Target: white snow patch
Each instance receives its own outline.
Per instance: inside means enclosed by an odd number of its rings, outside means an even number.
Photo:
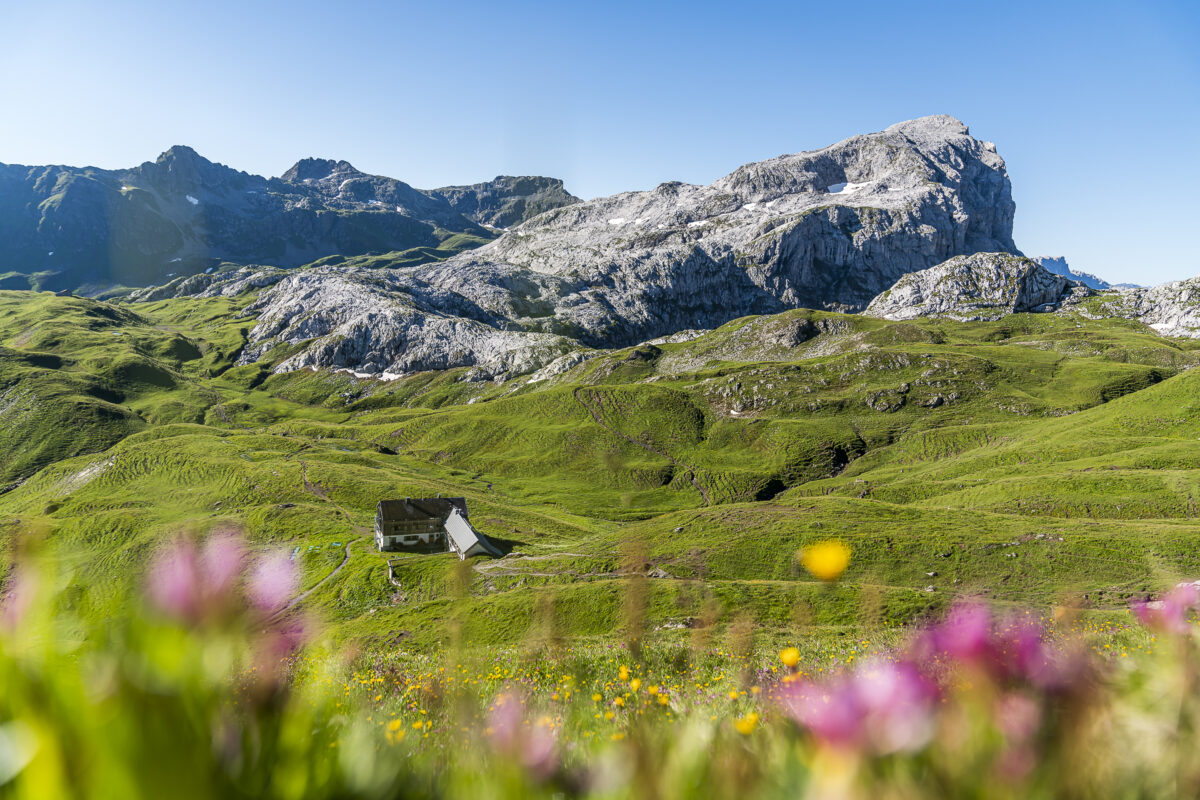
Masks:
[[[205,274],[210,274],[214,271],[215,267],[210,267],[205,270]]]
[[[629,221],[625,218],[612,218],[607,220],[607,224],[612,225],[622,225]]]
[[[172,259],[167,263],[178,263],[182,261],[182,257],[178,257],[176,258]]]
[[[403,210],[401,206],[396,206],[394,210],[398,213],[403,213]]]
[[[388,381],[394,381],[405,377],[405,373],[396,373],[385,371],[380,374],[381,380]]]
[[[381,201],[377,200],[372,200],[368,201],[369,206],[370,205],[381,205],[382,203]]]
[[[167,274],[167,277],[172,277],[176,276],[177,273],[172,272]]]
[[[754,202],[744,204],[743,209],[746,210],[752,211],[757,209],[759,204]]]
[[[49,251],[48,254],[48,256],[53,256],[55,251]]]
[[[695,228],[703,226],[709,223],[709,220],[700,220],[687,223],[688,228]]]
[[[827,192],[831,194],[849,194],[857,191],[869,185],[872,182],[856,183],[851,182],[847,183],[837,183],[827,187]]]
[[[199,205],[199,200],[189,194],[190,195],[185,195],[186,199],[190,204],[195,205]]]
[[[663,224],[657,224],[657,229],[661,230],[666,229],[667,226]]]

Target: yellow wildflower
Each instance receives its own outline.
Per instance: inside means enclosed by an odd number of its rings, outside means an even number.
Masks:
[[[779,659],[786,667],[793,668],[800,662],[800,653],[797,647],[787,647],[779,653]]]
[[[750,735],[755,729],[759,720],[759,715],[754,712],[750,712],[734,721],[734,727],[741,735]]]
[[[805,569],[815,577],[824,581],[833,581],[839,578],[849,565],[851,554],[849,546],[842,542],[834,540],[830,540],[807,546],[801,551],[800,560]]]

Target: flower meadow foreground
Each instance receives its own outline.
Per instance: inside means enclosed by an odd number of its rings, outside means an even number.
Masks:
[[[76,615],[70,581],[33,558],[21,558],[6,585],[0,616],[0,796],[24,798],[619,797],[1009,798],[1050,797],[1195,797],[1200,790],[1200,656],[1193,614],[1200,603],[1198,587],[1184,584],[1122,616],[1086,618],[1063,609],[1049,616],[963,600],[930,624],[908,631],[754,631],[744,622],[680,637],[534,644],[524,648],[476,648],[452,636],[442,652],[360,651],[326,642],[317,623],[288,608],[298,586],[290,560],[276,553],[252,555],[237,533],[224,531],[200,543],[181,538],[157,554],[145,580],[141,613],[91,626]],[[814,576],[832,582],[844,570],[850,552],[828,544],[809,556]]]

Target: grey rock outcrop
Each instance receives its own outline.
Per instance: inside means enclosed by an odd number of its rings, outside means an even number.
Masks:
[[[275,284],[289,274],[289,270],[270,267],[248,266],[234,269],[210,270],[204,273],[176,278],[163,285],[134,290],[126,298],[132,302],[149,302],[184,297],[235,297],[246,292]]]
[[[558,277],[582,288],[556,300],[556,314],[567,320],[581,320],[590,344],[627,344],[684,329],[712,327],[736,316],[802,307],[856,312],[903,274],[931,266],[955,255],[980,251],[1017,251],[1011,237],[1014,206],[1004,164],[992,145],[973,139],[960,121],[941,116],[901,123],[879,133],[854,137],[824,149],[747,165],[706,187],[667,182],[650,191],[627,193],[569,206],[533,218],[485,247],[446,263],[452,267],[480,262]],[[600,292],[603,303],[586,293]]]
[[[1200,276],[1147,288],[1120,289],[1102,293],[1084,303],[1067,304],[1061,310],[1065,313],[1079,313],[1090,318],[1123,318],[1140,321],[1164,336],[1200,338]]]
[[[375,373],[472,365],[494,376],[543,366],[575,343],[590,347],[623,346],[688,329],[709,329],[737,317],[803,307],[858,311],[903,274],[930,267],[956,255],[980,251],[1015,250],[1011,235],[1014,206],[1004,164],[991,144],[975,140],[960,121],[940,115],[898,124],[880,133],[858,136],[823,149],[746,165],[706,187],[676,183],[557,208],[517,225],[489,244],[440,262],[397,271],[327,267],[287,277],[265,290],[252,309],[261,315],[245,358],[266,354],[275,343],[308,344],[281,367],[329,366]]]
[[[1006,253],[978,253],[967,256],[958,256],[931,268],[903,276],[891,288],[877,296],[864,311],[864,315],[893,320],[908,320],[921,317],[936,316],[959,320],[995,320],[1012,313],[1050,310],[1071,296],[1074,289],[1086,289],[1062,276],[1049,272],[1031,259]]]
[[[259,317],[239,363],[252,363],[282,342],[307,342],[305,347],[276,366],[279,371],[313,368],[338,368],[389,379],[422,370],[474,367],[472,377],[479,379],[505,378],[536,370],[579,347],[573,340],[553,333],[521,329],[444,286],[402,271],[326,267],[288,273],[246,311]],[[229,283],[215,291],[235,291],[235,284]],[[499,295],[511,296],[497,286]]]
[[[443,199],[456,211],[472,221],[491,228],[504,229],[549,210],[582,202],[565,190],[562,180],[544,177],[528,177],[499,176],[491,181],[465,186],[451,186],[430,190],[428,194]]]

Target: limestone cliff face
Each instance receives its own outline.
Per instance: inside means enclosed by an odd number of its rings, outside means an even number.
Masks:
[[[979,141],[955,118],[937,116],[901,123],[879,133],[857,136],[823,149],[743,166],[707,187],[668,182],[649,191],[628,193],[552,209],[511,228],[495,241],[442,262],[395,271],[329,266],[289,275],[264,291],[252,310],[260,316],[246,358],[253,358],[279,343],[308,343],[285,366],[341,367],[376,373],[472,365],[490,377],[537,369],[567,346],[622,346],[687,329],[710,328],[740,316],[803,307],[857,311],[904,274],[933,266],[957,255],[985,251],[1016,251],[1011,236],[1014,207],[1004,163],[991,144]],[[225,283],[202,291],[227,291],[232,284]]]
[[[691,327],[709,327],[740,315],[802,306],[856,312],[903,274],[928,267],[959,254],[981,251],[1016,251],[1011,235],[1014,206],[1004,164],[991,145],[973,139],[963,124],[949,117],[930,117],[893,126],[881,133],[854,137],[825,149],[743,166],[707,187],[668,182],[651,191],[628,193],[566,207],[535,217],[488,246],[456,260],[460,265],[487,263],[498,269],[520,269],[566,279],[581,290],[554,300],[559,317],[581,320],[591,342],[631,342]],[[599,289],[606,302],[596,302],[587,293]]]
[[[1164,336],[1200,338],[1200,276],[1147,288],[1118,289],[1101,293],[1085,302],[1077,302],[1064,306],[1063,312],[1079,313],[1092,318],[1118,317],[1140,321]]]
[[[507,228],[546,211],[582,202],[565,190],[562,180],[556,178],[499,176],[492,181],[464,186],[450,186],[432,190],[427,193],[445,200],[454,210],[473,221],[490,228]]]
[[[959,256],[931,268],[903,276],[893,286],[876,297],[864,311],[864,315],[894,320],[906,320],[929,316],[945,317],[958,320],[995,320],[1012,313],[1049,310],[1070,297],[1077,288],[1086,292],[1081,285],[1045,269],[1031,259],[1006,253],[978,253],[968,256]]]

